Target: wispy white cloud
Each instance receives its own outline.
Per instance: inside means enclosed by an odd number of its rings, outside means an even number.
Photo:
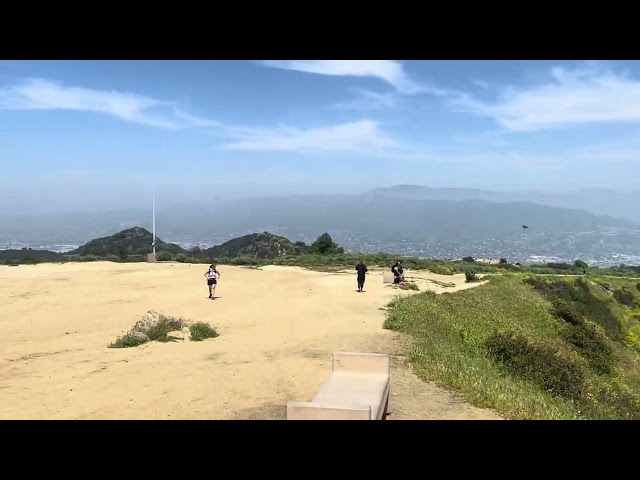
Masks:
[[[178,129],[194,127],[207,127],[220,126],[217,122],[195,117],[179,109],[172,103],[134,94],[115,91],[105,91],[74,87],[67,87],[49,80],[37,79],[31,79],[21,84],[0,88],[0,108],[19,110],[69,110],[97,112],[109,115],[127,121],[167,129]]]
[[[516,147],[507,149],[481,148],[464,151],[455,151],[450,148],[427,151],[423,149],[415,149],[407,154],[398,158],[412,161],[431,162],[435,161],[450,165],[457,164],[496,166],[503,166],[507,169],[515,169],[521,171],[544,170],[579,169],[583,167],[608,167],[616,165],[624,165],[633,166],[640,163],[640,142],[611,141],[604,144],[594,141],[583,145],[561,148],[554,152],[527,151]]]
[[[371,77],[380,79],[391,85],[399,92],[405,94],[427,93],[438,94],[438,89],[428,85],[419,83],[409,78],[401,62],[389,60],[271,60],[258,62],[268,67],[331,76]]]
[[[379,93],[363,89],[354,89],[355,97],[351,100],[334,104],[334,108],[349,110],[357,110],[361,111],[366,110],[376,110],[393,107],[398,103],[398,96],[392,92],[383,93]]]
[[[488,89],[489,87],[489,85],[485,82],[481,80],[474,80],[473,83],[477,86],[484,89]]]
[[[523,151],[509,142],[501,140],[503,133],[480,135],[470,145],[468,141],[460,149],[458,144],[447,147],[414,143],[389,134],[371,119],[309,129],[300,129],[292,127],[262,128],[225,128],[225,136],[236,140],[225,145],[225,149],[261,152],[332,152],[401,162],[450,165],[471,165],[502,166],[522,172],[534,171],[555,171],[564,168],[579,168],[586,165],[603,166],[617,164],[632,164],[640,162],[640,142],[614,141],[604,144],[593,142],[575,147],[564,148],[552,153],[532,151]]]
[[[236,128],[227,132],[238,140],[224,146],[229,149],[238,150],[268,151],[337,151],[367,154],[373,151],[382,151],[393,147],[396,143],[382,132],[381,132],[376,122],[369,120],[363,120],[347,123],[303,130],[292,127],[264,128]]]
[[[571,70],[560,67],[553,68],[550,73],[552,79],[549,83],[518,91],[512,88],[507,89],[503,94],[501,100],[495,103],[489,103],[481,101],[468,94],[456,94],[448,96],[451,104],[460,111],[495,119],[505,129],[512,132],[527,132],[588,123],[605,122],[640,121],[640,82],[619,73],[603,69],[601,65],[591,62],[583,68]]]

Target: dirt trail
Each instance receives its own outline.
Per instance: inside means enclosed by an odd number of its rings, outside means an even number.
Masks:
[[[364,293],[356,293],[355,275],[314,272],[284,267],[266,267],[260,270],[224,266],[216,300],[209,300],[203,275],[206,266],[177,264],[120,264],[102,263],[0,267],[0,393],[0,419],[20,418],[37,419],[205,419],[282,418],[287,400],[309,400],[330,373],[331,353],[339,350],[372,351],[398,354],[398,335],[383,329],[384,307],[396,294],[409,295],[382,283],[382,271],[374,271],[368,276]],[[400,358],[394,358],[392,373],[392,419],[461,418],[496,418],[495,414],[459,403],[453,396],[417,379]],[[130,349],[105,348],[149,310],[213,324],[221,336],[202,342],[153,343]],[[470,287],[462,275],[442,276],[421,273],[415,278],[421,290],[451,291]],[[456,284],[449,288],[434,284],[430,280]]]

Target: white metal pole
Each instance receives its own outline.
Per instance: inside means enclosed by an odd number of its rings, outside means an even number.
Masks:
[[[153,244],[152,242],[153,249],[153,253],[155,256],[156,250],[155,246],[156,244],[156,229],[155,220],[156,222],[155,215],[155,194],[156,188],[154,183],[153,194]]]

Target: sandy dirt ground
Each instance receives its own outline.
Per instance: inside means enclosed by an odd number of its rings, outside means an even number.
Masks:
[[[330,373],[332,351],[367,351],[393,354],[391,419],[498,419],[494,413],[466,405],[447,392],[418,379],[398,354],[402,338],[382,328],[385,306],[394,296],[413,294],[382,283],[382,271],[370,272],[363,293],[357,293],[354,273],[324,273],[284,267],[265,267],[259,270],[240,267],[220,267],[222,274],[215,301],[209,299],[204,277],[206,265],[164,264],[121,264],[104,262],[94,263],[0,267],[0,419],[282,419],[287,400],[309,401]],[[149,343],[135,348],[115,349],[106,347],[150,310],[214,325],[221,336],[200,342]],[[476,285],[464,284],[464,275],[446,276],[408,272],[407,277],[416,281],[421,290],[451,291]],[[447,288],[432,281],[456,284]]]

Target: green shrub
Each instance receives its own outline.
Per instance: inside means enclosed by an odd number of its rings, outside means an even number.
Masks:
[[[180,263],[185,263],[186,259],[187,258],[185,254],[180,254],[176,256],[176,261]]]
[[[580,325],[584,324],[584,320],[575,310],[570,304],[561,300],[552,303],[554,307],[553,314],[557,317],[563,320],[572,325]]]
[[[181,319],[170,317],[151,311],[149,311],[145,317],[137,322],[130,331],[119,337],[110,346],[110,348],[123,348],[134,347],[152,341],[167,342],[174,339],[167,334],[173,331],[179,331],[185,326],[187,322]]]
[[[137,322],[130,331],[119,337],[114,342],[109,345],[110,348],[126,348],[135,347],[151,341],[166,342],[178,340],[168,334],[174,331],[181,331],[185,326],[189,325],[190,337],[191,341],[201,341],[208,338],[215,338],[220,335],[208,324],[203,322],[199,322],[191,324],[183,319],[171,317],[151,311],[149,311],[141,320]]]
[[[107,255],[105,258],[106,261],[113,262],[119,262],[119,257],[115,255]]]
[[[219,336],[215,329],[211,327],[208,323],[202,322],[198,322],[193,324],[189,327],[190,331],[190,339],[193,341],[201,341],[210,338],[215,338]]]
[[[232,265],[237,266],[247,266],[254,265],[258,263],[257,261],[251,258],[247,257],[239,257],[237,258],[231,259],[229,263]]]
[[[495,267],[500,271],[508,270],[513,271],[517,271],[522,270],[518,266],[514,264],[504,263],[500,263]]]
[[[615,361],[613,354],[613,350],[603,337],[602,338],[592,326],[585,323],[578,325],[571,325],[561,331],[563,339],[574,346],[586,359],[593,370],[599,374],[609,374],[613,372]]]
[[[592,293],[587,282],[580,278],[576,280],[574,284],[569,281],[562,279],[551,279],[545,280],[538,277],[524,278],[524,282],[532,286],[554,305],[558,305],[563,302],[572,304],[571,310],[580,317],[591,320],[601,325],[605,330],[610,338],[616,340],[620,340],[620,325],[619,321],[611,311],[607,303],[596,296]]]
[[[625,388],[619,384],[615,384],[609,388],[601,388],[598,393],[597,400],[601,405],[606,405],[614,411],[617,418],[631,420],[640,420],[640,397],[635,393],[630,392]]]
[[[143,334],[136,332],[131,331],[118,338],[112,343],[109,346],[109,348],[129,348],[138,346],[148,342],[149,340],[147,336]]]
[[[179,331],[184,327],[186,322],[181,319],[177,319],[172,317],[168,317],[160,314],[157,321],[148,326],[145,332],[150,341],[168,342],[171,338],[167,335],[173,331]]]
[[[432,273],[440,275],[453,275],[454,271],[449,267],[436,265],[436,266],[429,267],[429,269]]]
[[[465,273],[465,278],[467,283],[470,283],[479,281],[479,279],[477,276],[475,271],[471,270],[467,270]]]
[[[34,256],[33,256],[28,255],[23,257],[17,262],[16,263],[28,265],[33,265],[41,263],[41,259],[38,258]]]
[[[543,388],[561,397],[577,400],[581,399],[586,387],[584,373],[580,367],[572,361],[561,356],[554,346],[542,343],[538,345],[529,342],[525,336],[519,334],[495,332],[488,337],[485,344],[490,356],[516,374],[522,377],[535,382]]]
[[[159,261],[171,261],[172,259],[171,253],[167,252],[162,251],[164,252],[159,252],[156,256],[156,260]]]
[[[632,292],[625,289],[615,289],[613,295],[613,297],[620,303],[624,305],[632,308],[637,307],[638,303]]]
[[[565,262],[550,262],[552,263],[547,263],[545,266],[551,269],[557,270],[561,270],[565,271],[569,270],[573,270],[574,266]]]

